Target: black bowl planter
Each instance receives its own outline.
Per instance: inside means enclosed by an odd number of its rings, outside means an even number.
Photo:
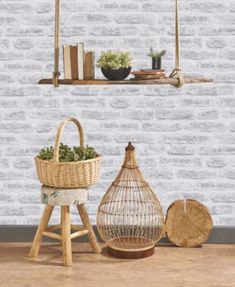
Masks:
[[[101,68],[101,70],[104,76],[108,79],[114,81],[120,81],[125,79],[130,74],[131,68],[132,67],[127,67],[129,68],[121,68],[117,69],[107,68]]]

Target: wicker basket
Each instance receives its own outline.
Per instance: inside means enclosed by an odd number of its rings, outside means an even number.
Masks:
[[[40,182],[45,185],[48,186],[60,188],[84,188],[96,183],[98,181],[100,172],[100,162],[101,158],[100,156],[96,158],[77,162],[59,162],[59,149],[61,138],[62,132],[65,126],[70,122],[75,123],[77,127],[79,132],[80,146],[83,147],[84,145],[84,140],[83,131],[80,123],[77,119],[73,118],[69,118],[62,122],[58,129],[55,142],[54,151],[54,158],[51,160],[42,160],[35,156],[35,160],[37,172]]]

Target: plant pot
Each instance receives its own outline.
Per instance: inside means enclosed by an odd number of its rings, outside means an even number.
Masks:
[[[101,70],[104,76],[108,79],[114,81],[120,81],[125,79],[130,74],[131,68],[132,67],[129,67],[127,68],[114,69],[110,68],[101,68]]]
[[[154,58],[153,56],[152,61],[152,69],[155,70],[161,70],[161,57],[159,58]]]

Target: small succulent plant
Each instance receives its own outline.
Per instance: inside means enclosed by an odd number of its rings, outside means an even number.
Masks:
[[[99,156],[93,147],[88,146],[84,147],[79,146],[71,148],[67,145],[65,145],[61,143],[59,149],[59,161],[62,162],[68,162],[81,161],[95,158]],[[38,155],[38,158],[44,160],[52,160],[54,155],[54,149],[52,146],[48,147],[42,148]]]
[[[48,147],[46,147],[42,149],[41,150],[38,156],[41,159],[46,160],[50,160],[52,159],[54,154],[54,150],[52,146]]]
[[[150,53],[148,55],[149,57],[157,59],[160,58],[166,54],[166,50],[163,50],[159,52],[153,50],[153,48],[150,48]]]
[[[130,54],[129,52],[113,51],[110,50],[106,52],[102,51],[100,56],[97,62],[97,67],[104,68],[118,69],[123,68],[127,68],[131,66],[132,59]]]

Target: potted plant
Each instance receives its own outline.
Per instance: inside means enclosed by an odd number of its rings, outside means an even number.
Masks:
[[[150,53],[147,55],[152,58],[152,69],[155,70],[161,70],[161,63],[162,55],[163,57],[166,53],[166,50],[163,50],[159,52],[155,51],[151,48],[150,49]]]
[[[110,50],[106,52],[102,51],[100,56],[97,62],[97,66],[100,67],[103,74],[107,79],[116,81],[120,81],[125,79],[129,74],[131,70],[131,64],[132,60],[131,56],[129,52],[113,51]]]
[[[35,158],[38,176],[41,183],[47,186],[62,188],[76,188],[85,187],[89,186],[97,181],[99,171],[99,167],[100,157],[93,147],[87,146],[78,146],[70,147],[61,143],[59,147],[57,155],[56,154],[56,150],[51,146],[43,148]],[[57,157],[57,160],[54,159]]]

